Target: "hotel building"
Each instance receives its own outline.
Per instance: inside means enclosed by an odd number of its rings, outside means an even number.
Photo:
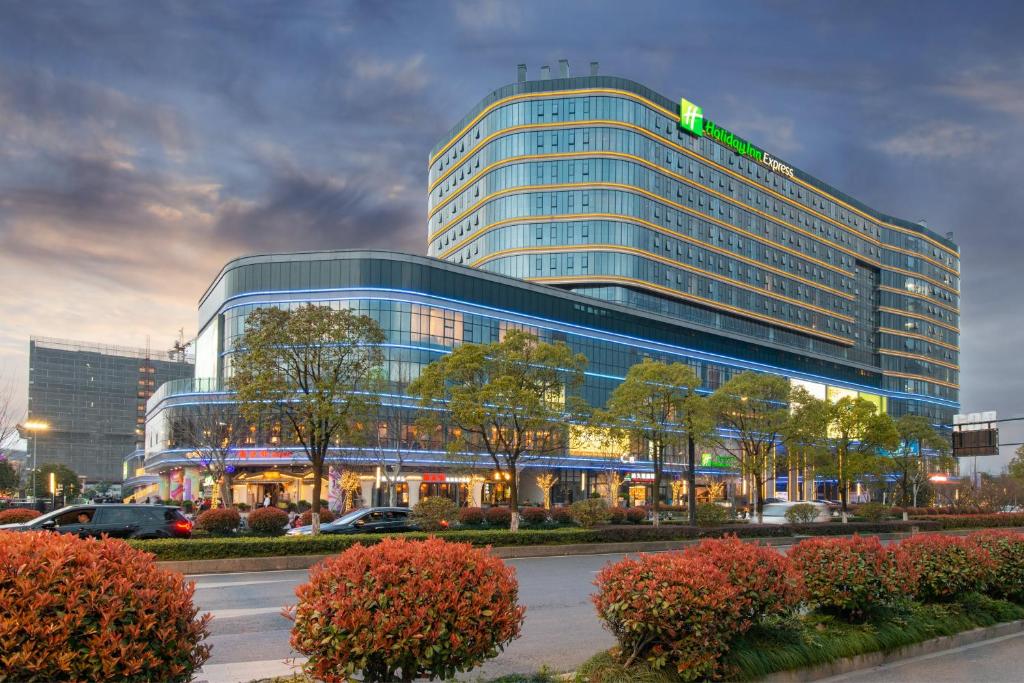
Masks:
[[[517,82],[487,94],[429,153],[427,257],[371,251],[337,251],[243,257],[227,264],[200,301],[196,378],[163,385],[149,403],[144,471],[161,475],[162,493],[193,476],[191,490],[203,490],[202,474],[191,466],[188,444],[173,443],[173,415],[198,401],[231,401],[223,386],[245,317],[253,308],[317,302],[352,308],[378,319],[387,334],[386,360],[393,378],[409,377],[459,343],[496,341],[509,326],[526,327],[544,339],[564,341],[589,359],[582,398],[600,407],[631,365],[646,357],[690,363],[710,392],[738,371],[753,370],[783,375],[820,398],[865,397],[893,416],[919,414],[944,427],[958,409],[959,259],[957,244],[923,226],[876,211],[734,133],[688,100],[671,100],[633,81],[596,74],[572,78],[564,61],[553,79],[545,66],[538,80],[527,80],[524,66]],[[452,473],[438,445],[418,443],[412,431],[392,436],[406,463],[404,501],[441,493],[461,500],[501,500],[501,484],[490,481],[487,463],[479,462],[480,479]],[[575,443],[556,461],[536,464],[557,471],[556,500],[568,501],[593,489],[598,473],[614,468],[627,477],[630,502],[649,499],[649,464]],[[301,450],[254,440],[239,457],[241,499],[259,498],[267,489],[300,498],[309,481]],[[337,463],[363,474],[363,501],[374,501],[380,460],[339,445]],[[780,479],[771,485],[795,497],[813,494],[813,483]],[[726,474],[713,452],[703,457],[706,473]],[[523,482],[524,499],[540,499],[528,475]],[[412,406],[406,396],[387,399]]]

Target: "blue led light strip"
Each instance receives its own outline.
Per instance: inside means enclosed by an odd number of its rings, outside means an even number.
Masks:
[[[392,292],[398,294],[419,296],[428,299],[448,302],[543,322],[548,324],[630,341],[609,341],[627,346],[680,356],[712,361],[728,366],[765,372],[792,378],[819,381],[834,386],[859,390],[888,397],[921,401],[958,409],[960,403],[930,396],[895,391],[847,382],[833,378],[790,370],[776,366],[731,357],[719,354],[680,347],[572,323],[562,322],[528,314],[520,313],[476,303],[408,290],[371,287],[323,289],[248,292],[228,297],[224,303],[240,298],[275,295],[323,294],[349,292]],[[423,305],[422,301],[364,295],[342,299],[338,297],[313,299],[305,298],[298,300],[305,303],[347,300],[380,300],[419,305]],[[241,303],[219,308],[222,312],[248,305],[266,305],[296,303],[296,301],[285,300]],[[473,312],[438,305],[439,309],[462,313]],[[561,331],[558,327],[536,326],[549,331]]]

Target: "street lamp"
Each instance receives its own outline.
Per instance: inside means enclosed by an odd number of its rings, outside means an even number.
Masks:
[[[30,420],[19,426],[19,432],[28,432],[32,433],[33,449],[33,463],[31,485],[32,497],[35,501],[37,458],[37,444],[39,432],[49,430],[50,425],[44,421],[34,420]]]

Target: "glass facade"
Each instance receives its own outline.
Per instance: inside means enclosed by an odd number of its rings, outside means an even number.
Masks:
[[[959,254],[955,244],[921,226],[878,213],[797,169],[789,179],[707,137],[695,137],[678,127],[678,104],[632,81],[614,77],[590,76],[518,83],[493,92],[472,110],[430,154],[428,254],[453,262],[547,284],[715,328],[721,332],[764,340],[801,352],[868,366],[880,373],[882,389],[958,402]],[[919,412],[947,425],[951,413],[911,399],[891,405],[895,413]]]

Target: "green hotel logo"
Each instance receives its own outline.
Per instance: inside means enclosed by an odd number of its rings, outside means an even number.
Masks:
[[[680,127],[683,129],[696,136],[702,136],[704,121],[702,108],[694,104],[683,98],[680,103]]]
[[[733,149],[737,154],[752,159],[778,173],[793,178],[794,173],[793,169],[744,139],[719,126],[712,121],[704,118],[702,108],[683,98],[680,101],[680,116],[679,127],[694,136],[713,138],[724,145]]]

